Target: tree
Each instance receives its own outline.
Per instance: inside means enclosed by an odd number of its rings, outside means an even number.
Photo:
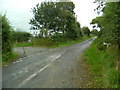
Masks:
[[[82,30],[84,34],[84,35],[89,36],[90,36],[90,31],[88,27],[83,27]]]
[[[98,24],[98,27],[100,27],[100,31],[99,38],[96,40],[98,40],[97,43],[99,47],[100,45],[100,43],[101,41],[103,46],[103,42],[107,42],[111,44],[110,45],[118,48],[118,52],[117,50],[118,55],[114,56],[119,58],[115,58],[114,63],[116,63],[116,69],[118,70],[115,77],[113,77],[118,79],[119,80],[115,80],[114,83],[115,85],[116,83],[119,85],[117,85],[119,89],[120,81],[120,71],[117,69],[119,69],[120,61],[120,2],[108,2],[110,3],[105,3],[104,5],[100,3],[99,7],[98,9],[102,7],[102,10],[101,10],[103,13],[103,15],[94,19],[93,19],[91,24]]]
[[[54,35],[54,34],[57,33],[62,33],[62,37],[66,38],[70,38],[73,39],[79,36],[78,33],[79,32],[80,34],[80,26],[79,28],[78,23],[75,16],[74,10],[75,6],[74,6],[73,2],[44,2],[40,4],[38,4],[32,9],[34,16],[32,19],[30,19],[31,29],[38,30],[40,30],[41,34],[42,37],[43,35],[44,32],[45,32],[49,33],[46,35],[52,35],[56,36],[57,35],[59,34]],[[46,31],[42,32],[43,30],[48,30]]]
[[[13,33],[13,40],[19,42],[25,42],[29,40],[32,35],[31,34],[27,32],[15,31]]]
[[[2,29],[1,31],[2,25],[2,15],[0,15],[0,51],[2,47],[1,48],[2,44]]]
[[[120,51],[120,9],[119,5],[120,7],[120,2],[112,2],[104,4],[107,5],[102,9],[103,15],[100,17],[96,17],[98,18],[93,19],[91,24],[96,24],[97,22],[98,26],[99,28],[100,26],[100,38],[105,42],[110,42],[110,43],[115,45],[118,46],[118,47]]]
[[[98,30],[96,29],[94,29],[90,32],[96,36],[100,35],[99,34]]]
[[[1,21],[2,21],[2,31],[1,29],[2,33],[2,53],[4,54],[8,54],[9,52],[9,55],[12,51],[13,44],[12,37],[12,27],[11,27],[9,22],[5,15],[2,16],[1,14],[0,17],[3,17],[1,18],[2,20],[0,20]]]

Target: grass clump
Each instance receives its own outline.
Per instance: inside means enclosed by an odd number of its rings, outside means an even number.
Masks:
[[[110,88],[108,87],[113,88],[119,87],[118,86],[118,72],[116,68],[118,56],[118,48],[114,46],[109,46],[111,47],[106,48],[103,50],[98,49],[97,46],[97,40],[95,40],[92,44],[90,48],[85,52],[85,57],[88,63],[90,64],[91,70],[92,73],[91,73],[93,85],[93,87],[101,87],[101,88],[105,87]]]
[[[8,64],[13,61],[19,58],[19,55],[17,53],[13,52],[9,53],[3,54],[0,56],[1,57],[0,62],[2,66],[3,64],[3,66]]]

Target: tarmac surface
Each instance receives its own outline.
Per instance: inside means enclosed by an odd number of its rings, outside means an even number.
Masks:
[[[86,76],[87,78],[87,73],[84,68],[80,67],[82,66],[82,63],[81,56],[86,49],[90,46],[94,38],[93,38],[80,43],[64,47],[55,48],[53,49],[37,47],[25,47],[23,52],[23,48],[15,48],[14,51],[20,54],[20,58],[9,65],[2,68],[2,87],[5,88],[71,88],[86,87],[87,83],[87,80],[83,80],[86,79],[82,76]],[[24,52],[25,50],[25,54]]]

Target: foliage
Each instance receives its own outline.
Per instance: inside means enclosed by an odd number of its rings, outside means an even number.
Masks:
[[[1,31],[2,27],[2,15],[0,15],[0,48],[1,50],[2,40],[2,29]]]
[[[38,30],[40,30],[40,36],[43,37],[47,35],[47,37],[53,38],[57,39],[56,42],[58,39],[57,38],[61,39],[61,37],[74,39],[75,38],[81,35],[82,35],[81,32],[80,24],[76,21],[76,19],[74,11],[74,7],[75,7],[73,3],[74,2],[44,2],[40,4],[38,4],[32,9],[34,16],[31,20],[30,18],[31,29]]]
[[[1,60],[0,63],[2,62],[3,65],[5,64],[3,63],[10,62],[13,60],[18,58],[18,54],[17,54],[12,51],[13,46],[13,42],[12,38],[13,40],[12,34],[13,36],[13,30],[11,26],[9,21],[8,20],[5,15],[1,16],[3,15],[0,15],[0,21],[2,21],[2,28],[0,28],[1,29],[3,30],[1,30],[0,31],[2,31],[2,61]]]
[[[90,64],[91,68],[92,76],[92,80],[93,86],[91,87],[98,88],[117,88],[118,86],[118,73],[116,69],[116,65],[118,56],[117,51],[118,47],[117,49],[115,46],[108,47],[110,48],[104,50],[100,50],[97,48],[98,40],[99,39],[95,40],[92,44],[92,45],[85,53],[85,57],[87,61]]]
[[[8,64],[13,61],[19,58],[19,55],[17,53],[13,52],[10,53],[2,54],[2,61],[0,61],[0,64],[1,62],[3,66],[4,65]]]
[[[4,54],[13,52],[12,51],[13,44],[12,37],[12,27],[11,27],[9,22],[5,15],[3,17],[1,14],[2,19],[1,17],[2,20],[1,19],[0,21],[2,21],[2,30],[1,29],[2,33],[2,53]]]
[[[38,46],[43,47],[47,47],[52,48],[59,47],[68,46],[74,44],[79,43],[88,39],[90,38],[86,37],[78,38],[75,40],[68,39],[70,40],[66,39],[64,39],[64,41],[59,42],[54,42],[56,41],[49,39],[51,38],[36,38],[38,37],[34,38],[33,39],[31,43],[27,42],[26,44],[25,42],[21,43],[16,43],[16,45],[14,46],[19,47],[27,47],[25,46],[29,47],[27,46],[33,47],[37,46],[38,48]]]
[[[13,40],[16,42],[25,42],[29,40],[32,35],[31,34],[27,32],[15,31],[13,33]]]
[[[49,47],[54,45],[55,43],[49,38],[35,38],[32,40],[32,44],[30,45],[35,46],[36,46]]]
[[[72,45],[78,43],[80,43],[84,41],[90,39],[87,37],[81,37],[83,38],[78,38],[74,40],[69,39],[71,40],[66,39],[66,41],[64,38],[65,42],[58,42],[56,43],[52,46],[50,47],[62,47]]]
[[[96,36],[100,35],[99,34],[99,31],[96,29],[94,29],[90,32]]]
[[[14,45],[14,47],[27,47],[32,46],[32,42],[16,42]]]
[[[109,49],[110,47],[106,49],[105,50],[105,45],[104,47],[103,42],[110,43],[110,46],[113,47],[115,47],[112,49],[114,50],[114,48],[116,48],[119,49],[115,51],[118,52],[114,54],[117,55],[117,58],[114,57],[114,58],[113,62],[115,63],[116,61],[114,60],[117,59],[116,67],[118,68],[117,66],[119,65],[120,61],[120,55],[119,57],[120,51],[120,2],[112,2],[106,3],[100,2],[99,6],[97,8],[98,11],[102,11],[103,13],[103,15],[92,20],[91,24],[97,24],[100,29],[99,36],[98,34],[97,46],[101,52]],[[108,58],[112,56],[113,53],[112,51],[109,52],[112,52],[112,54],[108,56]],[[117,72],[119,77],[120,77],[120,73],[119,71]],[[119,82],[120,85],[120,78],[117,78]],[[111,73],[109,73],[112,75],[115,75]],[[111,76],[111,78],[115,78],[113,77]],[[112,60],[112,58],[109,59]],[[106,59],[105,61],[107,61]],[[108,63],[110,63],[109,61]],[[113,72],[114,74],[114,71]]]
[[[103,11],[103,15],[92,20],[91,24],[95,24],[97,23],[101,30],[100,29],[100,34],[99,36],[103,42],[110,42],[110,43],[115,45],[119,47],[119,51],[120,49],[120,9],[119,5],[120,7],[120,2],[112,2],[104,4],[107,5],[101,10]]]
[[[84,34],[84,35],[89,36],[90,36],[90,31],[88,27],[83,27],[82,30]]]

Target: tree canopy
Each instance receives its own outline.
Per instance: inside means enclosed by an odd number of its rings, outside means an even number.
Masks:
[[[109,43],[114,44],[118,46],[120,50],[120,2],[108,2],[110,3],[106,3],[104,8],[102,9],[103,15],[99,17],[96,17],[96,18],[92,20],[91,24],[96,24],[97,22],[98,26],[99,28],[100,26],[100,38],[102,38],[103,42],[111,42]]]
[[[89,36],[90,36],[90,31],[88,27],[83,27],[82,30],[84,34],[84,35]]]
[[[44,32],[46,33],[46,32],[48,33],[47,36],[52,36],[57,33],[58,34],[62,34],[62,37],[71,38],[73,39],[81,35],[81,30],[79,22],[77,22],[74,11],[75,6],[74,6],[73,2],[44,2],[40,4],[38,4],[32,9],[34,16],[32,19],[31,18],[29,24],[31,24],[31,29],[36,30],[40,30],[42,36],[43,34],[44,36]],[[44,30],[44,31],[43,33],[42,30]]]
[[[90,32],[96,36],[100,35],[99,34],[99,31],[96,29],[94,29]]]

